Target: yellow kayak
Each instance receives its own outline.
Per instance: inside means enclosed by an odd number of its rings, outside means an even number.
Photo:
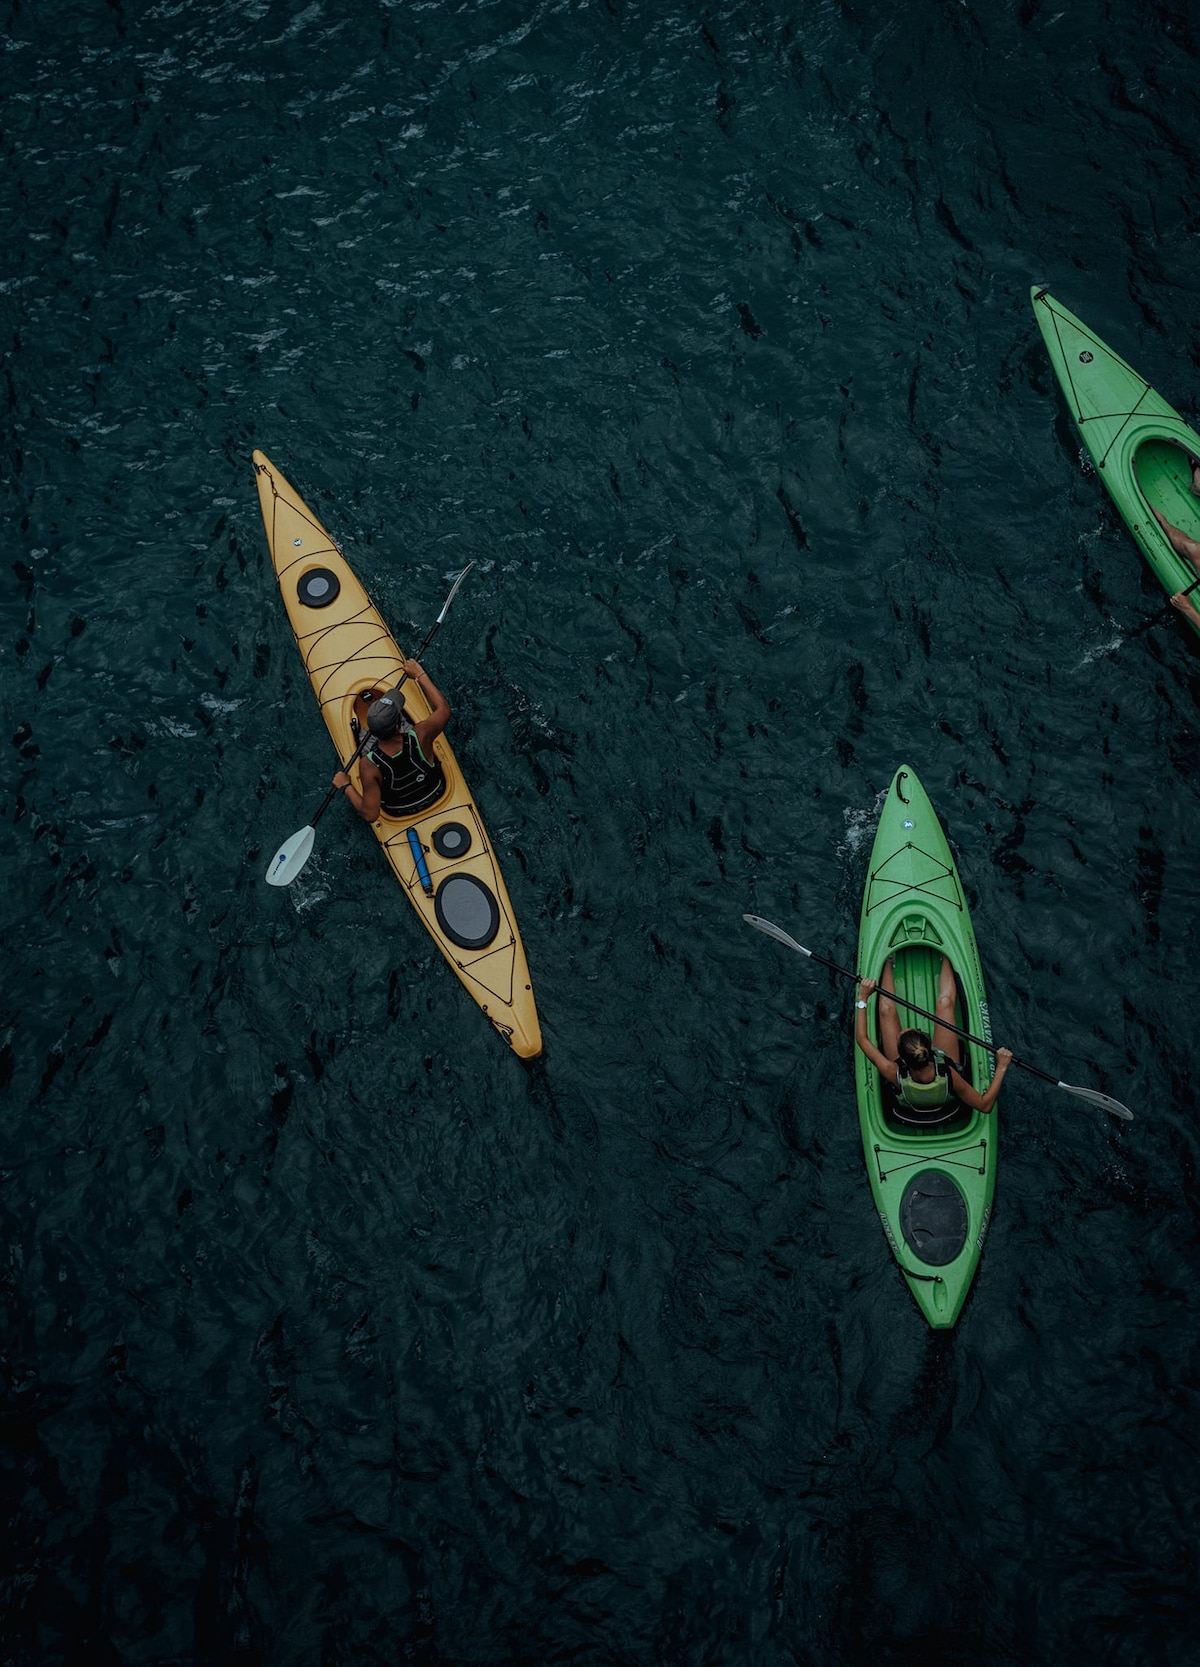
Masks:
[[[512,907],[483,821],[444,733],[432,743],[446,779],[446,789],[433,807],[403,818],[383,814],[371,825],[393,871],[423,923],[461,981],[517,1056],[532,1059],[542,1051],[540,1028],[526,958]],[[357,744],[350,720],[358,713],[360,723],[370,698],[395,686],[405,661],[382,619],[337,546],[288,481],[260,451],[252,454],[265,529],[288,617],[317,700],[340,760],[351,757]],[[417,684],[404,684],[405,709],[412,722],[429,716],[430,708]],[[351,771],[361,792],[357,763]]]

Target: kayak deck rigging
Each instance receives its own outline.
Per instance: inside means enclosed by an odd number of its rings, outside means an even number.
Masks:
[[[914,1156],[912,1149],[886,1148],[877,1143],[873,1146],[880,1182],[908,1168],[935,1163],[942,1163],[982,1175],[986,1174],[988,1141],[981,1139],[974,1148],[955,1147],[938,1152],[922,1150]],[[881,1160],[882,1156],[894,1156],[906,1158],[905,1162],[892,1165],[885,1169]],[[979,1163],[966,1161],[966,1155],[975,1150],[980,1153]],[[928,1139],[934,1131],[929,1131],[923,1138]]]
[[[953,868],[937,857],[908,841],[901,849],[894,852],[876,869],[870,872],[865,914],[869,915],[882,904],[894,902],[907,893],[923,894],[949,904],[961,911],[964,907],[961,891]],[[927,861],[933,871],[926,877],[915,879],[894,878],[884,872],[890,864],[910,861],[909,853],[914,853]],[[877,885],[894,886],[896,890],[877,897],[871,895]],[[934,888],[947,881],[952,889],[950,895]]]

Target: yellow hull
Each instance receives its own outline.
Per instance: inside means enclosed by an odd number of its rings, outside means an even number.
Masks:
[[[453,970],[513,1051],[524,1059],[537,1056],[543,1045],[526,959],[511,904],[480,814],[445,735],[433,743],[448,789],[434,806],[411,817],[381,817],[371,826],[399,883]],[[350,723],[360,691],[393,687],[403,669],[403,657],[377,610],[332,539],[292,487],[260,451],[253,456],[262,513],[276,573],[298,647],[339,759],[349,758],[357,744]],[[473,935],[483,937],[495,921],[495,931],[481,947],[466,947],[446,932],[448,881],[455,896],[469,890],[472,926],[486,907],[480,885],[494,901],[496,910]],[[405,708],[416,721],[431,710],[415,682],[404,685]],[[460,854],[442,854],[433,836],[452,823]],[[431,895],[425,889],[409,837],[412,828],[419,839]]]

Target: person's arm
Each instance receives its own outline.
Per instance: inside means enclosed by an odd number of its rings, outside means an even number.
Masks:
[[[415,659],[408,659],[405,663],[405,670],[410,678],[418,685],[431,707],[430,715],[414,724],[414,731],[419,745],[428,757],[428,747],[444,730],[451,716],[451,708],[432,680]]]
[[[858,986],[856,1009],[855,1040],[857,1046],[877,1068],[885,1079],[894,1085],[899,1081],[895,1062],[889,1060],[870,1039],[867,1032],[867,1016],[866,1005],[869,998],[878,988],[874,979],[863,979]]]
[[[360,758],[360,772],[363,788],[361,794],[355,787],[346,771],[338,771],[333,778],[333,785],[342,790],[346,798],[361,817],[368,822],[374,822],[380,814],[381,798],[381,778],[377,768],[365,755]]]
[[[1013,1052],[1005,1047],[996,1050],[996,1067],[988,1088],[984,1094],[980,1094],[950,1066],[951,1085],[956,1098],[964,1105],[985,1114],[990,1113],[998,1097],[1004,1077],[1013,1057]]]

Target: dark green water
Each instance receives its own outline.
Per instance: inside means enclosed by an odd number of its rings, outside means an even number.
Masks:
[[[5,608],[0,673],[12,744],[4,787],[4,1667],[49,1663],[800,1664],[1183,1664],[1196,1659],[1198,1211],[1194,1068],[1198,656],[1079,454],[1027,298],[1044,281],[1195,422],[1200,32],[1185,4],[576,4],[51,4],[8,8],[3,66]],[[849,962],[879,797],[901,761],[916,767],[948,828],[970,896],[1000,1042],[1135,1107],[1127,1126],[1014,1072],[1001,1104],[998,1209],[974,1293],[953,1335],[928,1333],[872,1217],[852,1094],[850,988],[742,927],[748,909]],[[523,927],[547,1048],[532,1069],[509,1057],[421,932],[366,830],[335,805],[301,882],[282,893],[261,882],[269,853],[314,811],[334,764],[278,600],[249,465],[260,445],[336,535],[403,642],[416,642],[466,559],[478,563],[430,657]]]

